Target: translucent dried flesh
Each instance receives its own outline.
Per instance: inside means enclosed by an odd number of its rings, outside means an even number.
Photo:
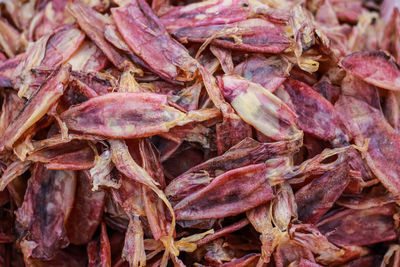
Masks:
[[[0,266],[266,266],[270,267],[367,266],[398,266],[400,262],[399,230],[400,166],[400,99],[399,94],[400,14],[398,1],[276,1],[242,0],[171,1],[163,0],[81,0],[27,1],[1,1],[0,36]]]
[[[196,27],[184,27],[174,30],[172,33],[175,37],[181,40],[189,40],[195,42],[203,42],[210,38],[212,39],[212,43],[226,48],[243,51],[266,53],[279,53],[285,50],[289,46],[289,42],[283,35],[284,29],[283,25],[275,24],[263,19],[249,19],[229,24],[200,26]],[[234,37],[239,36],[241,40],[240,42],[236,42]]]
[[[395,228],[391,217],[393,213],[394,205],[389,204],[381,207],[360,210],[356,211],[352,210],[346,210],[338,213],[320,222],[318,226],[322,233],[324,233],[330,241],[338,245],[346,246],[347,245],[368,245],[385,241],[395,240],[396,238]],[[351,229],[361,229],[357,231]]]
[[[71,211],[74,200],[74,196],[76,184],[76,175],[74,171],[47,170],[42,164],[38,163],[34,167],[32,178],[29,182],[24,201],[17,214],[17,220],[20,233],[23,237],[22,242],[30,243],[33,247],[32,251],[26,256],[46,260],[51,259],[58,249],[68,246],[68,241],[65,230],[65,223]],[[41,238],[44,234],[48,237],[45,239]]]
[[[343,97],[337,102],[336,107],[339,112],[343,122],[351,132],[358,145],[368,140],[369,144],[366,154],[366,160],[371,170],[387,189],[397,197],[400,192],[400,179],[396,170],[399,167],[397,162],[398,158],[396,155],[397,151],[396,147],[400,145],[400,138],[391,126],[385,120],[380,112],[367,104],[352,97]]]
[[[190,79],[196,70],[196,62],[188,53],[184,47],[169,36],[161,21],[157,18],[145,1],[139,0],[120,8],[116,8],[111,11],[116,22],[118,28],[131,50],[150,66],[155,72],[168,79],[173,80],[181,78],[186,79]],[[182,71],[183,75],[179,75]],[[134,27],[131,26],[133,23]]]
[[[107,57],[116,67],[121,68],[124,60],[123,56],[110,44],[105,40],[103,31],[106,24],[110,23],[109,19],[91,8],[79,2],[75,2],[69,5],[69,9],[71,14],[75,17],[78,23],[82,29],[86,34],[103,52]]]
[[[388,90],[400,90],[399,84],[399,80],[400,70],[394,61],[388,55],[381,51],[373,51],[369,52],[357,52],[347,56],[343,60],[341,64],[345,70],[357,76],[365,81],[378,87],[384,88]]]
[[[309,184],[301,188],[295,195],[297,204],[299,211],[299,219],[305,223],[316,223],[332,206],[342,193],[349,183],[348,167],[347,163],[343,163],[338,165],[335,170],[328,171],[322,176],[314,180]]]
[[[289,94],[291,102],[298,116],[297,123],[302,130],[315,136],[321,139],[331,139],[335,137],[338,131],[337,128],[338,121],[332,104],[317,93],[304,83],[291,79],[290,79],[284,84],[285,90]]]
[[[226,99],[230,102],[232,106],[242,119],[254,127],[265,135],[275,140],[284,140],[297,139],[301,133],[296,127],[295,124],[296,115],[294,111],[277,97],[259,85],[237,76],[229,75],[224,75],[222,78],[222,91]]]
[[[264,164],[259,164],[232,170],[215,178],[209,185],[193,194],[189,195],[178,203],[174,208],[178,219],[186,220],[189,219],[194,220],[198,219],[217,218],[236,215],[245,211],[268,201],[273,197],[273,193],[266,180],[266,169]]]
[[[42,86],[35,93],[25,104],[18,115],[8,127],[2,137],[1,144],[1,148],[11,148],[12,146],[24,132],[47,113],[51,106],[55,104],[62,95],[68,81],[70,72],[70,68],[68,65],[58,68]]]
[[[168,131],[172,127],[192,122],[198,120],[203,120],[200,113],[188,113],[187,116],[182,112],[168,105],[166,95],[150,93],[114,93],[93,98],[79,105],[73,107],[61,114],[61,118],[69,129],[83,132],[117,138],[134,138],[150,136]],[[204,120],[209,119],[204,115]]]

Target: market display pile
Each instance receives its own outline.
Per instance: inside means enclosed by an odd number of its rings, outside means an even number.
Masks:
[[[400,67],[400,1],[318,0],[301,1],[261,0],[208,0],[201,2],[173,0],[36,0],[28,1],[0,1],[0,266],[265,266],[271,267],[364,266],[400,266]]]

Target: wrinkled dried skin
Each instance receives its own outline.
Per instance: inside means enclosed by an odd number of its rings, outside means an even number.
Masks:
[[[175,198],[180,199],[196,191],[210,183],[213,178],[227,171],[253,164],[261,163],[271,158],[277,157],[284,154],[290,154],[294,152],[300,144],[295,142],[288,142],[284,141],[272,143],[260,143],[250,138],[246,138],[226,152],[222,155],[208,160],[190,169],[173,180],[168,186],[165,191],[167,195]]]
[[[349,173],[351,177],[349,185],[345,192],[347,193],[351,192],[354,193],[359,194],[363,188],[367,187],[376,182],[376,178],[367,164],[361,153],[352,148],[346,153],[349,157],[349,161],[350,171]],[[354,176],[354,172],[356,175]]]
[[[334,56],[340,58],[346,55],[351,52],[349,46],[349,39],[348,34],[351,30],[351,26],[347,24],[341,24],[332,26],[326,25],[320,25],[322,30],[324,30],[324,31],[330,42],[330,48],[332,51]]]
[[[89,41],[85,41],[68,61],[69,65],[70,63],[73,71],[81,71],[85,72],[96,71],[101,71],[107,64],[107,59],[102,51],[93,43]]]
[[[130,219],[130,222],[126,233],[124,246],[122,254],[123,258],[130,263],[130,266],[146,266],[146,257],[144,245],[143,240],[143,230],[139,219],[136,215],[135,217]]]
[[[70,14],[75,17],[80,27],[87,35],[102,51],[106,56],[117,68],[121,69],[123,68],[123,64],[126,59],[109,43],[105,40],[104,33],[104,28],[106,24],[113,24],[113,22],[110,18],[103,15],[99,13],[91,8],[80,2],[77,1],[68,5]]]
[[[64,144],[60,144],[51,146],[45,148],[34,152],[28,156],[28,159],[34,162],[40,162],[45,163],[48,169],[63,169],[80,170],[89,169],[93,167],[95,163],[95,156],[92,148],[88,144],[87,142],[79,140],[71,140],[73,141]]]
[[[1,150],[12,148],[13,144],[23,135],[26,130],[42,118],[54,104],[62,95],[68,81],[70,72],[70,67],[66,65],[55,70],[48,79],[35,93],[25,105],[13,122],[9,125],[4,134],[1,141]]]
[[[51,116],[45,115],[44,117],[40,119],[37,123],[30,127],[23,135],[14,145],[14,149],[13,150],[16,156],[22,161],[26,160],[27,155],[33,151],[34,150],[33,143],[33,141],[32,143],[34,137],[37,132],[42,130],[54,123],[55,121]],[[54,105],[52,109],[53,110],[55,110]],[[55,125],[53,128],[55,131]]]
[[[369,139],[368,149],[365,158],[367,163],[371,170],[375,175],[388,190],[396,196],[400,195],[400,178],[398,174],[400,171],[397,170],[400,166],[398,162],[399,157],[397,154],[399,150],[396,148],[400,146],[400,138],[394,130],[385,120],[382,114],[377,110],[363,102],[351,97],[341,97],[335,106],[340,116],[342,121],[353,135],[356,144],[360,146]]]
[[[195,83],[195,84],[189,87],[183,89],[177,94],[178,98],[173,100],[174,102],[186,110],[190,111],[191,110],[195,110],[199,108],[199,102],[202,86],[200,83]]]
[[[142,199],[146,216],[153,236],[155,240],[159,240],[162,237],[168,235],[170,225],[167,219],[166,212],[163,203],[157,196],[155,193],[143,186],[142,187]]]
[[[219,155],[225,153],[228,149],[232,147],[244,139],[252,136],[252,130],[251,126],[246,123],[239,118],[238,119],[226,118],[223,122],[216,125],[216,129],[217,149]]]
[[[103,95],[115,90],[115,86],[116,87],[118,83],[115,77],[109,74],[100,72],[89,72],[91,73],[76,71],[72,71],[71,76],[72,76],[74,80],[78,80],[84,84],[86,86],[90,88],[94,91],[99,95]]]
[[[29,98],[35,89],[29,88],[30,83],[33,78],[32,76],[31,69],[40,65],[45,55],[46,51],[46,45],[48,41],[52,34],[47,34],[35,42],[30,44],[24,54],[21,54],[21,60],[17,66],[15,67],[11,77],[12,84],[15,89],[18,89],[18,96],[23,97]]]
[[[353,259],[361,257],[369,253],[369,250],[365,248],[356,246],[351,246],[340,248],[329,242],[327,238],[319,232],[319,231],[314,225],[308,224],[298,224],[292,226],[289,230],[290,237],[297,243],[302,246],[308,249],[318,256],[315,261],[324,265],[337,264],[343,263]]]
[[[85,37],[85,35],[73,25],[66,25],[61,27],[55,32],[47,34],[37,41],[33,43],[31,43],[26,52],[26,58],[18,66],[14,72],[15,79],[13,81],[13,87],[18,89],[18,95],[21,97],[30,98],[36,90],[46,79],[51,70],[66,62],[79,47]]]
[[[196,143],[200,145],[205,149],[210,149],[214,144],[210,141],[212,132],[210,128],[208,128],[202,124],[197,124],[191,123],[186,125],[176,127],[172,129],[167,133],[158,135],[161,137],[166,139],[173,143],[178,144],[182,143],[184,141]],[[162,150],[168,149],[168,147],[162,148],[161,146]],[[194,161],[192,165],[197,164]],[[176,157],[178,155],[173,155]],[[183,150],[179,152],[183,152]]]
[[[199,189],[203,188],[210,183],[213,179],[207,172],[203,171],[199,171],[198,173],[188,173],[175,179],[166,187],[165,191],[166,195],[172,198],[172,200],[176,201],[180,200]]]
[[[203,65],[200,66],[204,66],[205,69],[211,74],[213,74],[218,70],[219,66],[219,62],[217,58],[213,58],[210,54],[203,54],[203,56],[201,56],[201,52],[207,47],[207,43],[203,43],[202,47],[198,50],[196,55],[199,57],[199,63]]]
[[[161,95],[150,93],[111,93],[103,96],[93,98],[79,105],[72,107],[61,115],[61,119],[65,122],[68,128],[86,133],[96,134],[116,138],[135,138],[149,136],[162,132],[166,132],[184,118],[184,114],[178,110],[168,106],[166,95]]]
[[[151,231],[155,240],[159,239],[163,236],[167,236],[169,231],[169,223],[166,217],[166,211],[163,205],[162,200],[158,198],[156,194],[149,189],[142,185],[141,190],[141,195],[143,203],[144,209]],[[153,178],[160,184],[161,188],[165,188],[165,181],[164,176],[157,152],[150,141],[146,139],[143,139],[139,141],[138,147],[141,159],[141,164],[142,166],[152,178]]]
[[[133,65],[128,65],[124,70],[122,74],[119,79],[119,92],[145,92],[145,89],[141,88],[140,84],[136,81],[135,77],[135,73],[136,74],[143,76],[143,71],[137,67]]]
[[[132,213],[142,215],[144,215],[144,213],[140,191],[140,184],[134,181],[121,173],[115,168],[112,173],[115,178],[119,180],[120,186],[117,188],[111,188],[112,200],[114,201],[110,203],[106,203],[107,208],[112,205],[112,208],[110,208],[110,213],[114,216],[123,218],[125,222],[124,226],[122,228],[124,231],[127,228],[129,221],[128,215]]]
[[[249,221],[257,232],[261,233],[260,240],[262,244],[261,249],[261,256],[257,266],[259,266],[265,263],[270,263],[270,258],[276,247],[281,241],[281,236],[279,230],[273,226],[272,221],[272,217],[270,211],[270,206],[269,202],[267,204],[259,206],[247,212],[246,215]]]
[[[312,182],[305,186],[295,193],[296,202],[298,207],[299,220],[305,223],[316,223],[333,205],[337,199],[338,199],[349,183],[348,168],[347,162],[345,161],[339,165],[333,170],[328,171],[320,177],[312,181]]]
[[[105,201],[105,192],[102,190],[96,191],[92,191],[88,173],[83,171],[79,171],[77,179],[77,185],[74,203],[69,217],[66,223],[66,229],[68,238],[71,243],[77,245],[85,244],[89,242],[100,223],[101,218],[103,214],[103,210]]]
[[[83,41],[85,37],[84,33],[83,33],[74,26],[67,25],[58,30],[48,41],[46,47],[46,52],[44,57],[39,67],[48,68],[54,68],[57,64],[61,63],[65,63],[75,52],[79,47]]]
[[[10,164],[7,168],[3,173],[1,177],[0,184],[0,191],[3,191],[7,186],[10,183],[28,170],[31,165],[31,162],[27,160],[28,161],[16,161]]]
[[[311,15],[311,13],[300,5],[295,5],[292,10],[292,16],[290,16],[289,21],[290,28],[288,30],[292,38],[291,47],[294,53],[295,59],[299,68],[304,71],[310,73],[316,72],[319,67],[319,62],[315,60],[311,57],[308,57],[306,53],[315,45],[320,45],[323,55],[326,49],[329,54],[329,41],[322,31],[318,29],[318,26]]]
[[[206,127],[201,124],[192,124],[194,123],[176,127],[172,129],[167,133],[162,134],[158,135],[163,138],[157,143],[158,148],[162,154],[161,161],[164,162],[172,156],[176,160],[180,153],[185,153],[186,149],[177,150],[184,141],[197,143],[206,149],[210,148],[213,145],[210,141],[211,129]],[[198,163],[195,159],[192,163],[188,162],[190,164],[182,164],[183,171],[187,170],[186,166],[190,167]],[[179,174],[183,172],[176,169]],[[188,154],[193,154],[189,150]],[[192,155],[196,156],[197,153],[196,152]],[[179,154],[172,154],[176,152]],[[185,143],[184,146],[188,146]]]
[[[30,11],[32,11],[33,7],[32,3],[25,3],[25,4],[15,1],[11,2],[6,2],[5,8],[10,15],[12,16],[11,21],[20,29],[29,27],[29,24],[33,14],[30,14]]]
[[[224,49],[216,46],[212,46],[211,45],[210,50],[219,61],[222,69],[223,70],[225,74],[229,74],[233,72],[234,67],[230,50]]]
[[[188,53],[185,47],[170,37],[164,26],[145,1],[141,0],[136,0],[123,7],[110,9],[116,22],[118,29],[132,51],[152,68],[151,69],[162,77],[172,81],[179,80],[191,80],[197,68],[197,63]]]
[[[58,103],[57,110],[60,112],[67,110],[70,106],[79,104],[84,102],[91,98],[95,97],[99,95],[96,91],[88,86],[84,83],[79,80],[72,78],[68,88],[60,100],[59,105]]]
[[[167,96],[165,95],[150,93],[110,93],[105,95],[93,98],[79,105],[73,106],[68,110],[61,114],[60,118],[65,122],[68,128],[85,133],[96,134],[107,137],[122,138],[135,138],[151,136],[157,134],[168,132],[170,128],[183,125],[194,122],[200,122],[214,119],[220,116],[219,110],[213,108],[191,111],[186,114],[168,105]]]
[[[313,255],[311,251],[307,248],[298,244],[294,241],[286,237],[283,241],[281,241],[277,247],[276,252],[273,254],[276,267],[282,267],[287,266],[293,262],[305,260],[315,264],[315,260]]]
[[[370,266],[393,267],[400,264],[399,227],[400,172],[398,131],[400,126],[399,67],[381,51],[389,51],[398,62],[400,51],[400,1],[344,0],[309,1],[207,0],[200,2],[172,0],[27,0],[0,1],[0,177],[0,215],[0,266],[58,266],[211,266],[299,267]]]
[[[174,7],[160,17],[162,22],[169,31],[172,31],[184,27],[195,27],[207,25],[225,24],[234,22],[244,20],[250,15],[249,1],[241,1],[235,0],[233,1],[220,0],[216,1],[204,1],[200,3],[194,3],[183,6]]]
[[[266,168],[264,164],[258,164],[240,168],[229,171],[217,177],[208,185],[204,188],[188,196],[178,203],[174,208],[178,220],[190,220],[214,218],[222,218],[228,216],[233,216],[250,209],[267,201],[273,197],[273,193],[266,180]]]
[[[221,89],[226,99],[230,102],[232,106],[242,119],[254,127],[265,135],[276,140],[292,140],[297,139],[302,136],[302,132],[295,127],[296,115],[294,111],[277,97],[261,86],[238,76],[228,75],[224,75],[221,80]]]
[[[231,106],[226,102],[222,93],[219,87],[218,87],[216,78],[210,73],[208,69],[200,65],[199,67],[199,71],[202,77],[202,79],[208,95],[210,99],[216,107],[220,109],[224,117],[233,117],[235,120],[237,116],[234,112]]]
[[[284,85],[285,91],[289,94],[291,103],[297,115],[297,124],[300,129],[321,139],[326,140],[333,139],[339,131],[337,126],[338,122],[338,118],[336,117],[334,108],[330,102],[328,101],[306,84],[290,78]]]
[[[32,142],[33,150],[34,152],[59,146],[60,145],[64,145],[67,143],[74,142],[71,144],[76,144],[82,142],[83,140],[88,141],[97,142],[102,141],[105,139],[103,137],[92,135],[81,134],[69,133],[68,138],[64,138],[61,134],[55,134],[50,137],[46,139],[41,140]]]
[[[331,149],[325,148],[321,153],[317,155],[312,158],[305,161],[301,164],[293,168],[289,168],[289,172],[286,168],[284,173],[278,173],[278,175],[281,175],[287,179],[292,179],[288,182],[291,184],[296,184],[303,183],[308,178],[314,178],[334,169],[343,163],[352,149],[355,149],[351,146],[345,146],[339,148]],[[324,161],[328,161],[328,163],[324,163]]]
[[[141,139],[138,143],[138,150],[140,155],[140,159],[142,167],[147,171],[149,175],[155,179],[160,185],[161,188],[164,189],[166,184],[162,167],[160,160],[160,156],[158,151],[152,142],[148,139]],[[130,148],[130,143],[128,142],[129,150]]]
[[[19,233],[23,236],[23,240],[31,245],[33,250],[23,256],[47,260],[52,258],[57,250],[68,245],[68,241],[64,225],[69,216],[74,201],[76,182],[76,173],[72,171],[47,170],[41,163],[35,164],[31,179],[29,181],[23,204],[18,210],[16,214]]]
[[[22,99],[18,97],[16,93],[6,90],[8,91],[4,91],[5,95],[4,94],[0,118],[0,134],[2,137],[7,128],[18,115],[20,111],[23,107],[25,103]]]
[[[214,241],[210,243],[205,245],[206,255],[205,253],[204,258],[207,263],[215,265],[222,264],[222,262],[227,262],[231,261],[234,256],[234,254],[228,247],[224,247],[223,245],[224,243],[224,239],[220,239],[214,240]]]
[[[92,190],[97,191],[99,188],[99,186],[114,188],[118,189],[121,185],[118,179],[119,177],[114,169],[114,165],[112,163],[111,158],[111,154],[109,150],[105,150],[101,155],[95,157],[95,166],[89,170],[92,186]]]
[[[259,84],[269,91],[273,92],[281,85],[282,85],[286,78],[284,73],[285,69],[281,69],[286,67],[282,60],[274,57],[266,58],[260,55],[255,55],[235,66],[233,74],[241,76],[255,83]]]
[[[159,185],[147,172],[147,171],[139,166],[132,157],[129,151],[127,145],[123,141],[117,140],[109,140],[111,146],[111,150],[112,160],[118,170],[128,178],[128,183],[140,183],[145,186],[152,190],[162,201],[167,207],[172,216],[171,226],[167,237],[163,238],[168,245],[166,245],[166,250],[172,249],[172,251],[176,250],[171,243],[167,243],[172,241],[172,237],[173,231],[175,227],[175,217],[173,209],[170,203],[167,199],[163,191],[159,189]],[[132,210],[132,208],[129,201],[120,201],[126,212],[130,213],[134,213],[139,215],[145,213],[142,211],[139,212],[137,208]],[[138,192],[136,198],[141,197]],[[131,217],[130,224],[134,223],[133,222]],[[122,191],[125,188],[121,187]],[[141,190],[138,187],[137,190]]]
[[[381,88],[397,91],[400,90],[400,70],[398,65],[386,54],[382,51],[367,51],[365,52],[356,52],[345,57],[341,62],[342,67],[348,72],[358,77],[366,82]]]
[[[395,206],[392,204],[381,207],[373,208],[362,210],[345,210],[323,220],[318,225],[319,230],[327,237],[329,241],[337,245],[343,246],[356,245],[360,246],[369,245],[386,241],[390,241],[396,239],[396,234],[394,224],[393,215],[395,211]]]
[[[188,40],[194,42],[204,42],[210,38],[212,38],[212,43],[216,45],[231,49],[242,51],[265,53],[272,53],[277,54],[289,47],[289,41],[284,35],[284,29],[283,25],[273,23],[265,19],[255,18],[229,24],[192,27],[184,27],[171,32],[179,40]]]

